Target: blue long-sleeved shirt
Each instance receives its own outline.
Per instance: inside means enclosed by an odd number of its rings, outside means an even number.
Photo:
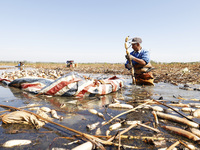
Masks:
[[[146,49],[141,49],[139,52],[133,51],[129,54],[137,58],[142,59],[146,62],[147,65],[150,61],[150,56],[149,51],[145,50]],[[133,66],[134,65],[139,64],[133,60],[132,61]],[[125,68],[126,66],[129,62],[128,61],[128,59],[125,64]]]

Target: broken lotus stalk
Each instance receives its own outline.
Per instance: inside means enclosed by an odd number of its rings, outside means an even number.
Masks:
[[[190,132],[183,129],[171,126],[163,126],[161,127],[167,130],[172,131],[172,132],[185,137],[194,141],[197,142],[200,140],[200,138],[194,134]]]
[[[157,100],[152,99],[154,100],[153,101],[157,102],[157,103],[167,107],[171,109],[183,117],[190,121],[195,122],[195,121],[191,119],[179,112],[173,108]]]
[[[178,116],[167,114],[160,112],[156,112],[156,113],[158,117],[162,118],[176,122],[184,124],[190,126],[190,127],[199,128],[199,124],[196,123],[188,120],[187,119],[178,117]]]
[[[152,102],[154,100],[150,100],[147,102],[142,104],[137,106],[137,107],[134,108],[124,112],[114,117],[108,121],[102,124],[103,126],[109,123],[115,119],[123,115],[131,112],[136,110],[137,109],[141,108],[147,104]]]
[[[130,54],[128,50],[129,47],[127,46],[127,42],[129,38],[129,37],[128,35],[125,39],[125,45],[126,53],[129,63],[131,67],[131,71],[132,83],[135,84],[136,84],[134,74],[134,70],[131,59],[130,58]]]

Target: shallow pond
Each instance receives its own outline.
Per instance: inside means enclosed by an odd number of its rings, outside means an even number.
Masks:
[[[174,102],[191,103],[195,103],[189,99],[200,99],[199,91],[187,91],[181,89],[177,86],[165,83],[156,83],[154,87],[144,86],[146,87],[131,85],[131,78],[128,76],[119,76],[124,78],[125,84],[124,88],[114,93],[102,96],[80,98],[70,97],[65,97],[37,96],[13,87],[7,87],[0,83],[0,104],[17,107],[21,107],[30,104],[40,104],[40,107],[45,106],[56,110],[59,115],[64,116],[62,121],[54,119],[53,121],[68,127],[88,134],[95,135],[97,129],[89,131],[86,127],[89,124],[100,122],[100,123],[104,121],[102,118],[90,113],[87,109],[93,108],[104,114],[106,121],[110,120],[111,116],[115,116],[127,110],[125,109],[115,109],[107,108],[108,104],[112,103],[113,99],[117,99],[122,103],[127,103],[132,105],[135,107],[142,103],[142,100],[153,99],[161,99],[165,100],[167,104]],[[9,149],[28,149],[32,150],[39,149],[55,149],[60,148],[67,149],[71,149],[84,142],[80,140],[78,143],[67,145],[71,142],[79,140],[80,139],[70,139],[65,137],[71,137],[77,134],[52,124],[47,123],[41,128],[37,130],[33,127],[29,125],[14,124],[6,125],[1,122],[0,133],[0,144],[12,139],[28,139],[32,141],[32,143],[28,145],[11,148]],[[122,144],[130,145],[135,147],[135,149],[158,149],[162,147],[169,146],[174,143],[176,138],[188,141],[187,139],[171,134],[159,127],[157,128],[161,130],[160,136],[171,139],[171,142],[168,141],[164,146],[156,146],[144,141],[144,140],[129,139],[122,140]],[[134,112],[121,116],[120,119],[133,120],[140,120],[144,123],[150,123],[147,125],[151,126],[154,119],[151,113],[152,110],[143,110],[141,109]],[[139,137],[146,136],[156,136],[155,132],[149,130],[141,127],[136,127],[129,131],[126,135]],[[105,134],[111,124],[109,124],[104,126],[99,125],[101,132],[100,136]],[[96,78],[101,78],[110,77],[113,75],[91,74],[89,76]],[[106,149],[118,149],[118,147],[110,146],[106,146]],[[0,75],[2,71],[13,71],[13,68],[5,70],[0,70]],[[111,135],[117,134],[117,131],[111,131]],[[183,97],[185,100],[178,99],[177,97]],[[0,111],[6,110],[0,107]],[[128,128],[125,124],[122,128]],[[196,119],[196,120],[199,124],[200,120]],[[6,148],[0,147],[0,149],[8,149]],[[174,124],[177,126],[182,126],[180,125]],[[2,116],[5,112],[1,113]],[[26,110],[31,111],[27,108]],[[31,110],[32,112],[36,111]]]

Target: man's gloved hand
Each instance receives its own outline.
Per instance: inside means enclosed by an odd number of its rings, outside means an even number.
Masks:
[[[132,66],[130,64],[126,64],[127,69],[129,69],[130,70]]]
[[[130,55],[130,60],[133,60],[134,58],[134,56]],[[128,61],[128,55],[125,55],[125,57]]]

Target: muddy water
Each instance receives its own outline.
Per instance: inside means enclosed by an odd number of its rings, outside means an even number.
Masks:
[[[121,103],[128,103],[134,106],[134,107],[142,103],[138,101],[149,99],[161,99],[165,100],[167,104],[174,102],[190,103],[195,102],[188,99],[200,99],[199,91],[188,91],[179,89],[179,86],[175,86],[167,83],[158,83],[153,87],[144,87],[131,85],[131,80],[129,76],[120,76],[124,78],[125,86],[120,91],[103,96],[82,98],[66,97],[35,96],[35,95],[19,90],[21,89],[7,87],[1,84],[0,87],[0,104],[17,107],[25,106],[28,104],[38,104],[57,110],[58,114],[64,117],[62,121],[54,119],[55,122],[79,131],[90,134],[95,135],[96,130],[89,131],[85,125],[105,121],[101,118],[88,112],[88,109],[93,108],[104,114],[106,121],[110,120],[111,116],[115,116],[127,110],[124,109],[115,109],[107,108],[107,104],[111,103],[113,99],[117,99],[121,101]],[[55,149],[57,148],[70,149],[82,143],[83,141],[74,144],[68,145],[68,143],[78,140],[76,139],[67,139],[62,137],[71,137],[77,134],[52,124],[48,123],[43,127],[37,130],[29,125],[22,125],[18,124],[6,125],[1,122],[0,131],[0,144],[12,139],[28,139],[33,142],[29,145],[11,148],[9,149],[27,149],[33,150],[38,149]],[[155,150],[160,148],[169,146],[178,139],[182,139],[186,141],[191,142],[184,138],[171,134],[159,127],[162,133],[157,134],[154,132],[141,127],[136,127],[128,132],[126,135],[142,137],[143,136],[154,136],[165,137],[168,141],[160,146],[146,142],[141,139],[137,140],[122,140],[122,144],[130,145],[137,147],[134,149],[150,149]],[[121,119],[132,120],[140,120],[144,123],[148,123],[151,127],[154,120],[150,110],[139,110],[120,117]],[[103,78],[110,77],[113,75],[91,74],[89,76],[96,78]],[[105,135],[106,129],[107,131],[110,125],[111,124],[103,126],[99,125],[101,131],[101,135]],[[106,146],[106,149],[117,149],[117,147],[111,146]],[[177,98],[181,96],[188,100],[181,100]],[[111,135],[113,135],[118,131],[111,131]],[[180,126],[182,125],[169,123],[171,125]],[[126,128],[127,126],[123,124],[122,128]],[[6,109],[0,108],[0,112]],[[6,148],[0,147],[0,149],[8,149]],[[14,69],[6,70],[7,71],[11,71]],[[195,120],[200,123],[198,119]]]

